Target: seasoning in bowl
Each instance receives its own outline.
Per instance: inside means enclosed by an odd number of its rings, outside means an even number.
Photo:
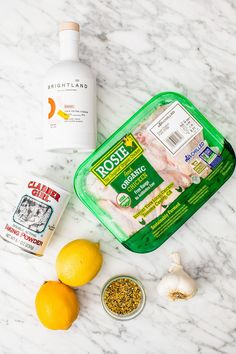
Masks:
[[[136,279],[130,276],[117,276],[110,279],[104,286],[102,293],[102,301],[104,308],[108,314],[117,319],[124,320],[130,319],[136,317],[142,310],[145,304],[145,294],[144,289],[141,283]]]

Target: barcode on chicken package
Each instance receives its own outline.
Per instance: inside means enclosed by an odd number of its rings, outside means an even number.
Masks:
[[[171,135],[170,135],[167,137],[166,142],[171,147],[175,147],[181,143],[184,138],[182,134],[178,131],[173,132]]]
[[[154,120],[148,128],[149,132],[174,156],[188,144],[202,129],[202,127],[199,123],[180,103],[176,101],[172,104]]]

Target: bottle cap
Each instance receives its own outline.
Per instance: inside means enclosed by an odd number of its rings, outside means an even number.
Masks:
[[[59,27],[59,32],[66,30],[71,30],[78,31],[79,33],[80,29],[80,25],[78,23],[72,22],[64,22],[66,23],[62,23]]]

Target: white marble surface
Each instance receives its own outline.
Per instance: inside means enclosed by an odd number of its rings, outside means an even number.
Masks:
[[[235,175],[205,206],[157,251],[146,255],[133,254],[118,244],[74,195],[65,213],[45,256],[41,259],[31,256],[0,240],[0,354],[166,354],[227,354],[234,354],[236,350],[236,202]],[[146,101],[159,91],[173,90],[185,93],[229,140],[234,146],[236,133],[235,102],[236,98],[236,9],[234,0],[139,0],[133,1],[93,0],[12,0],[0,1],[0,164],[1,168],[0,187],[0,221],[5,219],[13,205],[23,174],[30,172],[45,175],[72,190],[72,178],[77,166],[87,156],[78,154],[70,155],[45,153],[42,149],[42,81],[44,73],[58,58],[57,25],[65,20],[76,20],[82,25],[80,58],[97,73],[98,94],[99,142],[103,141]],[[94,281],[80,289],[78,293],[81,303],[81,316],[68,332],[55,332],[47,330],[37,320],[34,309],[34,297],[43,280],[56,279],[55,268],[55,258],[60,248],[69,241],[79,237],[87,237],[93,240],[100,240],[104,258],[103,269]],[[110,319],[103,310],[100,301],[100,291],[103,284],[109,277],[118,273],[129,273],[141,279],[147,291],[147,305],[141,316],[131,321],[123,323]],[[156,284],[168,267],[170,253],[177,250],[181,252],[184,264],[199,285],[199,292],[192,301],[181,303],[169,303],[156,297]]]

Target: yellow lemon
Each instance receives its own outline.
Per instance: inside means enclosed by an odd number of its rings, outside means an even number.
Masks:
[[[69,328],[78,316],[79,312],[79,302],[75,293],[75,291],[68,286],[58,281],[46,281],[40,288],[36,296],[35,301],[36,311],[39,319],[43,325],[49,329],[56,330],[65,330]]]
[[[56,260],[56,265],[57,273],[59,280],[68,285],[74,287],[80,286],[85,284],[93,279],[99,271],[102,265],[103,258],[99,248],[99,244],[83,239],[79,239],[71,242],[64,246],[59,253]]]

